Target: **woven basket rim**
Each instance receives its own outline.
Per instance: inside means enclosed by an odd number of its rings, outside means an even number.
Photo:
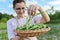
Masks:
[[[44,28],[37,30],[15,30],[15,32],[20,33],[24,33],[22,34],[27,33],[35,33],[44,32],[48,32],[51,28],[49,26],[48,28]]]

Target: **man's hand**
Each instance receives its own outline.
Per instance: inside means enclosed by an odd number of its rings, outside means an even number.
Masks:
[[[21,38],[18,36],[14,37],[16,38],[12,38],[9,40],[19,40]]]
[[[41,7],[37,5],[30,5],[28,8],[28,15],[31,16],[35,16],[36,10],[40,11]]]
[[[19,40],[20,38],[21,37],[17,36],[17,31],[15,30],[13,30],[15,34],[15,37],[10,39],[11,40]]]
[[[34,16],[36,12],[36,6],[34,5],[30,5],[28,8],[28,15],[30,16]]]

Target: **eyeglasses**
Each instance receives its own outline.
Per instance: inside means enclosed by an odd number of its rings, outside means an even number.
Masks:
[[[16,10],[20,10],[23,9],[24,11],[25,7],[21,7],[23,8],[16,8]]]

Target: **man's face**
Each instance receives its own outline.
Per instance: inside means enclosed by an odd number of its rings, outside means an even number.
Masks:
[[[15,8],[14,8],[18,16],[19,15],[23,15],[25,12],[25,8],[26,4],[23,2],[19,3],[16,3]]]

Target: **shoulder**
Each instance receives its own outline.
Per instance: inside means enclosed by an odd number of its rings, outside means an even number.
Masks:
[[[7,23],[7,29],[9,27],[15,29],[16,29],[17,25],[18,25],[16,19],[14,18],[12,18],[8,20]]]
[[[11,23],[16,21],[16,19],[14,18],[12,18],[8,20],[7,23]]]
[[[7,23],[11,22],[15,19],[13,18],[12,18],[8,20]]]

